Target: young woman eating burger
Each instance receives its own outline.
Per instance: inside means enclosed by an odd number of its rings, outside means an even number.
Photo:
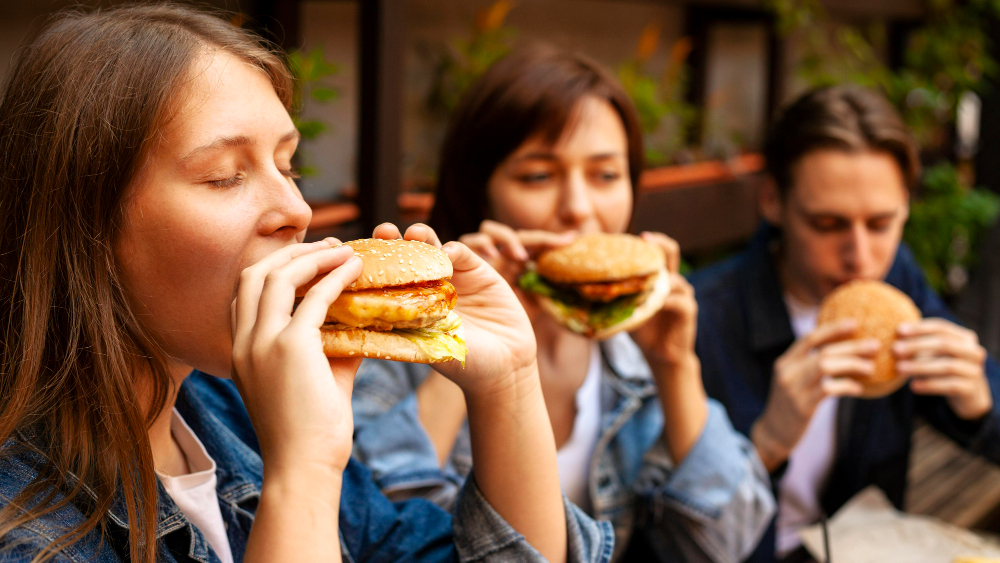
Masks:
[[[247,33],[212,15],[168,4],[59,15],[21,49],[0,100],[0,252],[3,346],[0,364],[0,561],[163,562],[470,560],[605,560],[611,550],[605,530],[561,499],[555,448],[540,388],[531,326],[505,281],[463,244],[446,244],[470,355],[463,370],[457,362],[437,367],[463,389],[477,467],[450,515],[427,502],[391,503],[373,486],[368,471],[350,459],[353,424],[350,400],[357,359],[327,359],[320,330],[331,303],[362,269],[352,249],[334,240],[301,243],[311,214],[295,185],[291,162],[299,138],[289,113],[291,80],[281,60]],[[432,230],[419,227],[405,233],[409,239],[435,241]],[[296,288],[324,275],[295,307]],[[374,236],[391,239],[399,233],[386,225]]]
[[[559,452],[559,476],[564,493],[596,518],[614,523],[619,558],[636,530],[641,530],[647,547],[665,557],[690,561],[738,561],[752,549],[770,520],[774,505],[766,473],[749,442],[733,430],[722,406],[706,398],[694,346],[697,307],[690,287],[677,272],[679,257],[676,243],[658,232],[641,234],[665,256],[671,290],[659,311],[630,334],[622,332],[600,343],[579,335],[539,309],[534,297],[515,288],[534,328],[543,391]],[[513,286],[540,252],[570,243],[580,235],[624,232],[629,225],[643,154],[642,137],[635,110],[625,92],[602,68],[584,57],[543,47],[520,50],[497,63],[467,92],[450,125],[442,153],[437,198],[430,222],[443,239],[459,239],[493,265]],[[449,507],[471,467],[468,411],[458,388],[435,370],[380,361],[363,363],[354,395],[357,456],[371,467],[381,487],[393,498],[421,495]]]

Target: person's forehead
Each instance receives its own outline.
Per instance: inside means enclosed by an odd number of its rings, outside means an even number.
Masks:
[[[542,135],[532,136],[515,152],[515,156],[548,153],[557,156],[619,155],[624,157],[627,152],[627,136],[620,117],[611,104],[603,99],[592,96],[587,96],[578,102],[558,139],[553,143],[547,142]]]
[[[892,156],[883,152],[864,151],[850,152],[838,150],[823,150],[808,153],[797,162],[793,172],[793,182],[787,197],[801,209],[810,213],[883,213],[897,208],[909,198],[900,166]]]
[[[237,57],[222,51],[214,50],[202,54],[194,62],[187,78],[183,81],[172,106],[173,110],[161,133],[162,142],[183,153],[210,142],[219,137],[247,137],[292,123],[265,72]]]

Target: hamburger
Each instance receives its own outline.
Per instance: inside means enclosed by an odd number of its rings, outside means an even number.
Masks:
[[[901,323],[919,321],[923,315],[908,296],[892,286],[880,281],[856,280],[842,285],[829,294],[822,302],[817,319],[819,325],[850,318],[858,321],[858,328],[854,337],[860,339],[874,338],[882,343],[874,358],[875,370],[871,377],[853,377],[864,386],[862,397],[873,398],[884,396],[896,391],[905,384],[905,378],[898,377],[891,348],[896,339],[897,329]]]
[[[663,253],[659,248],[634,235],[622,234],[592,234],[579,237],[568,245],[547,251],[519,278],[518,285],[525,291],[533,295],[541,308],[570,330],[591,338],[604,339],[618,332],[638,327],[661,308],[669,291],[669,278]]]
[[[331,305],[321,329],[325,354],[329,357],[354,357],[377,358],[416,363],[437,363],[452,360],[464,361],[467,350],[462,336],[461,319],[453,310],[457,301],[457,292],[449,280],[453,273],[452,264],[446,254],[436,247],[422,242],[401,240],[363,239],[344,243],[352,248],[363,264],[361,274]],[[299,290],[302,296],[307,286]]]

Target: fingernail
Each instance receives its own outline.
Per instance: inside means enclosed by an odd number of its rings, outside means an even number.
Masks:
[[[903,353],[906,351],[907,347],[903,342],[895,342],[892,346],[892,348],[893,352],[898,353]]]
[[[899,333],[909,333],[914,329],[914,325],[908,322],[904,322],[899,325],[897,329]]]
[[[867,350],[873,351],[878,350],[881,346],[881,341],[874,339],[866,339],[864,346]]]

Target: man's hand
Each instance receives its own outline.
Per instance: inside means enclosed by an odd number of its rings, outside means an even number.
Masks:
[[[975,332],[940,318],[933,318],[914,323],[903,323],[898,329],[898,338],[892,347],[897,360],[896,366],[898,374],[910,378],[910,388],[915,394],[944,396],[957,416],[966,420],[976,420],[990,411],[993,405],[992,396],[985,372],[986,350],[980,345]]]
[[[751,437],[767,469],[771,472],[785,461],[804,433],[820,401],[828,396],[859,396],[863,390],[862,384],[846,376],[867,377],[874,373],[874,356],[881,345],[876,339],[848,340],[857,328],[857,323],[851,319],[821,326],[808,335],[796,341],[776,362],[767,405],[764,412],[751,429]]]

